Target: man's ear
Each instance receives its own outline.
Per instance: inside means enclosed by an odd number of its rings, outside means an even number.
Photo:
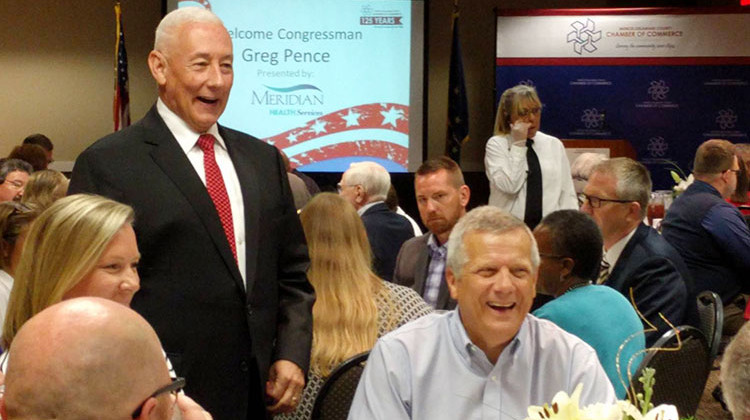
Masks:
[[[639,215],[641,215],[641,211],[642,209],[640,203],[636,202],[631,202],[630,204],[629,202],[630,215],[636,219],[636,220],[640,220],[644,219]]]
[[[460,202],[462,206],[462,207],[466,207],[468,205],[470,198],[470,189],[467,185],[463,185],[459,188],[459,192]]]
[[[457,280],[451,268],[446,266],[446,282],[449,289],[450,295],[454,300],[458,300]]]
[[[571,258],[566,257],[561,259],[562,266],[561,271],[560,273],[561,277],[566,277],[571,274],[573,269],[575,265],[575,261]]]
[[[153,49],[148,56],[148,65],[150,70],[153,77],[156,81],[159,86],[162,86],[166,84],[166,74],[168,70],[168,65],[166,56],[162,53]]]
[[[158,401],[156,397],[149,397],[144,403],[142,408],[141,415],[137,418],[140,420],[144,420],[159,419],[159,412],[157,409],[158,405]]]

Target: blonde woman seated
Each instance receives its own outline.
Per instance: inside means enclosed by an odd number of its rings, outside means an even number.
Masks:
[[[278,419],[310,419],[315,398],[324,380],[338,364],[354,355],[371,349],[378,337],[408,322],[428,313],[432,310],[414,290],[381,280],[372,271],[371,251],[364,226],[354,207],[337,194],[322,193],[315,196],[303,209],[300,217],[308,244],[311,263],[307,275],[316,292],[316,301],[313,308],[313,340],[310,369],[300,404],[294,412],[274,417]]]
[[[48,207],[54,202],[62,198],[66,195],[68,189],[69,181],[60,171],[46,169],[34,172],[29,177],[24,189],[24,193],[21,199],[21,203],[36,203],[42,210]]]
[[[29,225],[39,213],[35,206],[27,205],[14,201],[0,202],[0,327],[3,323],[13,285],[13,275],[20,259],[21,251]]]
[[[98,297],[107,299],[129,306],[133,296],[139,289],[140,285],[137,267],[140,257],[132,224],[135,213],[131,207],[103,197],[93,195],[77,194],[58,200],[42,213],[31,225],[25,241],[11,294],[2,337],[2,348],[7,349],[23,324],[29,319],[46,308],[63,300],[78,297]],[[1,370],[6,371],[8,351],[0,357]],[[169,365],[170,374],[174,377],[174,372]]]

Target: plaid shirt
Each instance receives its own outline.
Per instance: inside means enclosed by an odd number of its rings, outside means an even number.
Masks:
[[[445,278],[445,272],[447,249],[447,242],[439,246],[435,237],[432,233],[427,242],[430,260],[426,277],[423,298],[432,308],[436,307],[441,284]]]

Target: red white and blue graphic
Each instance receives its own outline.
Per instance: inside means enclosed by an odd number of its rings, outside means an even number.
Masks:
[[[293,167],[306,171],[337,172],[346,170],[351,162],[362,160],[378,161],[391,172],[406,172],[409,168],[409,139],[412,133],[409,116],[411,69],[411,20],[412,2],[403,0],[369,1],[331,0],[283,0],[284,7],[278,7],[278,0],[256,0],[249,2],[226,0],[210,0],[210,9],[222,19],[232,39],[234,50],[234,82],[228,105],[220,120],[223,125],[251,134],[285,151]]]

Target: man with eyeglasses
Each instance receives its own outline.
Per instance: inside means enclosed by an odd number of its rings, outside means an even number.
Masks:
[[[362,219],[373,254],[373,267],[376,274],[387,281],[392,281],[397,257],[403,243],[414,236],[414,231],[409,221],[404,217],[389,209],[385,202],[391,184],[389,172],[382,166],[372,161],[354,162],[342,175],[341,181],[337,185],[339,194],[353,205]]]
[[[689,296],[693,296],[690,276],[685,264],[675,249],[654,229],[642,223],[646,213],[652,185],[648,170],[641,164],[629,158],[616,158],[604,161],[595,167],[584,189],[581,210],[591,216],[602,232],[604,251],[598,283],[609,286],[617,290],[630,300],[631,290],[635,307],[645,318],[646,343],[649,347],[665,332],[673,327],[661,319],[661,314],[674,326],[682,325],[686,319],[693,321],[695,304],[688,306]]]
[[[22,197],[24,189],[30,175],[33,171],[32,165],[20,159],[6,159],[0,163],[0,202],[13,201],[18,201]]]
[[[158,338],[152,327],[139,314],[124,306],[101,298],[80,298],[65,301],[47,308],[29,320],[20,330],[11,347],[14,356],[10,358],[5,380],[5,392],[0,403],[0,413],[4,420],[37,418],[76,419],[157,419],[208,420],[211,416],[184,394],[178,394],[185,383],[183,378],[170,379]]]
[[[724,306],[724,335],[734,335],[744,323],[743,315],[745,300],[742,293],[747,293],[750,286],[748,274],[750,270],[750,231],[738,209],[724,200],[735,190],[739,167],[734,145],[730,141],[713,139],[700,144],[695,156],[693,173],[695,180],[671,205],[662,224],[664,238],[672,244],[682,256],[693,276],[697,291],[710,290],[720,295]]]

